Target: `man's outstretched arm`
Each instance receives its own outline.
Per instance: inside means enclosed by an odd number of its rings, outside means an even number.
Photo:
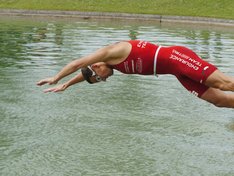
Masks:
[[[110,51],[110,46],[109,46],[102,48],[91,54],[87,56],[83,57],[79,59],[74,60],[66,65],[66,66],[62,68],[60,72],[58,72],[55,76],[40,80],[40,81],[36,84],[40,86],[46,84],[52,85],[50,84],[55,84],[60,80],[65,77],[75,72],[79,69],[87,66],[97,62],[105,62],[109,59],[111,58]]]
[[[66,82],[62,84],[60,84],[54,87],[50,88],[44,90],[44,93],[51,92],[58,92],[66,90],[67,88],[71,86],[80,82],[84,81],[84,77],[83,77],[82,73],[80,73],[74,77]]]
[[[61,69],[61,71],[57,73],[54,77],[50,77],[45,79],[43,79],[36,84],[39,85],[50,84],[55,84],[60,80],[65,77],[75,72],[81,68],[86,67],[95,63],[102,62],[104,62],[111,65],[114,65],[121,62],[121,60],[126,58],[129,54],[131,47],[129,43],[125,42],[119,42],[121,43],[116,43],[102,48],[91,54],[82,58],[74,60]]]

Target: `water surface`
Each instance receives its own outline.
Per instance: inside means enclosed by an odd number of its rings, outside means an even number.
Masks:
[[[121,40],[142,39],[162,45],[184,45],[194,50],[204,59],[216,65],[226,74],[234,75],[234,35],[233,28],[226,28],[211,26],[202,26],[178,24],[160,24],[152,22],[133,21],[86,20],[74,19],[54,19],[7,17],[0,17],[0,109],[0,175],[14,176],[39,175],[61,176],[94,175],[206,175],[234,175],[234,111],[230,109],[220,109],[197,98],[187,92],[174,77],[168,75],[157,78],[153,76],[135,76],[123,75],[117,72],[105,83],[90,85],[85,82],[74,86],[62,93],[56,94],[46,94],[42,93],[43,88],[38,87],[34,84],[42,78],[54,75],[68,62],[92,52],[101,47]]]

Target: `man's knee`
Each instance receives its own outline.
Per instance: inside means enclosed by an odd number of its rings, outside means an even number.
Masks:
[[[218,70],[215,71],[215,72],[208,77],[205,83],[205,85],[225,91],[234,91],[234,79],[232,79],[232,78],[225,75],[221,72]]]
[[[217,107],[226,107],[228,97],[227,96],[227,95],[220,90],[218,89],[211,88],[209,89],[203,94],[201,98],[204,100],[205,100],[211,103]]]
[[[229,80],[226,80],[217,84],[217,88],[224,91],[233,91],[234,89],[234,82],[233,82]]]
[[[222,101],[215,101],[217,102],[212,102],[214,106],[215,105],[217,107],[226,107],[226,104]]]
[[[212,102],[211,103],[217,107],[230,107],[230,98],[229,100],[228,95],[225,96],[221,97],[223,98],[219,98],[215,100]]]

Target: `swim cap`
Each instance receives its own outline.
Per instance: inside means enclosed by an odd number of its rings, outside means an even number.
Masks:
[[[93,84],[93,82],[91,82],[90,77],[92,77],[93,73],[93,71],[88,67],[83,67],[82,69],[81,67],[81,72],[84,78],[88,83]]]

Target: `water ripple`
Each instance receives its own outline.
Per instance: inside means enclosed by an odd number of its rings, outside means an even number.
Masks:
[[[42,94],[42,88],[36,87],[35,82],[42,78],[55,74],[63,66],[70,61],[90,53],[101,47],[121,40],[142,39],[162,45],[185,45],[197,52],[201,57],[215,64],[223,71],[234,76],[234,32],[226,28],[218,29],[207,26],[188,26],[180,24],[166,24],[117,21],[96,21],[56,19],[37,19],[13,17],[0,18],[0,76],[0,96],[0,108],[1,112],[0,119],[0,175],[126,175],[232,175],[234,162],[233,155],[233,110],[219,109],[200,100],[195,98],[184,90],[174,77],[170,76],[151,77],[133,76],[124,76],[118,72],[105,83],[89,86],[86,82],[72,87],[62,94]]]

